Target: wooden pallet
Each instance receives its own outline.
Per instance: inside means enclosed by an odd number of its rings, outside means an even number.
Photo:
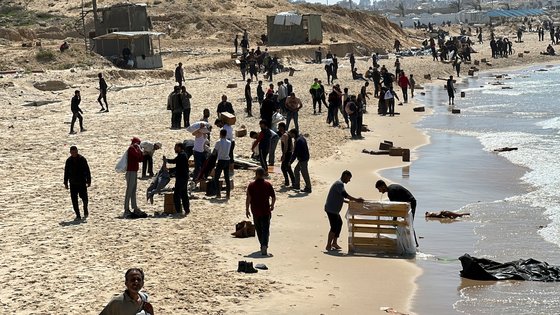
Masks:
[[[401,202],[373,202],[367,201],[363,203],[350,202],[346,217],[349,231],[348,244],[348,249],[349,253],[359,252],[381,254],[412,254],[410,253],[402,253],[402,249],[399,248],[397,238],[406,236],[399,236],[398,228],[403,228],[408,230],[412,229],[410,210],[410,204]],[[410,238],[409,242],[414,241]]]

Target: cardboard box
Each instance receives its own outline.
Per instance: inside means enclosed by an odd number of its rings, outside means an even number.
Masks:
[[[173,193],[165,193],[164,196],[164,213],[169,214],[174,214],[176,213],[173,199]]]
[[[385,143],[387,142],[381,142],[379,146],[379,150],[388,150],[392,148],[393,146],[393,144]]]
[[[393,148],[389,149],[389,155],[392,156],[402,156],[403,154],[404,149],[402,148]]]
[[[244,137],[247,135],[247,130],[245,129],[240,129],[235,131],[235,136],[239,138]]]
[[[227,112],[223,112],[221,113],[220,114],[220,120],[221,120],[225,123],[229,125],[234,125],[236,122],[236,117],[232,114]]]
[[[405,162],[410,162],[410,149],[404,149],[402,153],[402,161]]]

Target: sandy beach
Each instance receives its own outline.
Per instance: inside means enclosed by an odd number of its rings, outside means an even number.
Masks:
[[[302,56],[292,58],[286,64],[298,70],[290,80],[305,104],[299,119],[302,132],[308,136],[312,159],[310,166],[314,192],[308,196],[281,190],[282,175],[274,172],[270,179],[277,191],[278,203],[272,219],[270,251],[274,257],[261,258],[256,254],[258,243],[255,238],[235,239],[230,236],[236,223],[244,219],[245,188],[253,176],[252,171],[235,170],[233,197],[227,202],[204,197],[203,193],[196,193],[198,199],[191,201],[191,215],[184,219],[154,218],[135,220],[121,220],[125,185],[124,177],[114,171],[115,164],[134,136],[163,143],[163,149],[154,156],[154,168],[159,169],[162,155],[173,156],[173,143],[193,138],[184,130],[170,130],[166,99],[173,86],[170,72],[178,61],[188,60],[178,53],[164,57],[165,70],[132,72],[109,68],[51,70],[41,73],[5,74],[0,80],[1,133],[0,174],[4,185],[0,186],[0,246],[3,256],[0,266],[0,310],[6,313],[29,314],[97,314],[112,296],[124,289],[124,270],[134,266],[143,268],[146,274],[145,287],[158,314],[196,314],[259,313],[266,311],[272,314],[384,314],[380,307],[391,307],[402,312],[410,312],[421,270],[413,260],[366,257],[347,255],[345,225],[341,239],[342,251],[336,255],[323,250],[329,224],[322,208],[329,187],[346,168],[355,175],[346,188],[351,195],[379,201],[380,195],[374,188],[380,170],[411,165],[398,157],[374,156],[361,153],[362,149],[376,149],[380,141],[389,140],[412,151],[412,164],[418,157],[416,149],[430,141],[414,124],[430,113],[413,113],[414,102],[395,107],[400,116],[378,117],[373,97],[363,121],[373,131],[364,133],[365,139],[352,141],[348,129],[331,128],[325,123],[326,115],[313,116],[307,90],[314,77],[325,78],[322,66],[306,64]],[[220,70],[196,64],[196,57],[190,56],[186,65],[186,87],[193,96],[191,122],[198,120],[204,108],[210,108],[212,122],[221,95],[226,93],[238,114],[237,126],[246,125],[249,130],[256,130],[258,119],[244,116],[243,81],[232,64]],[[76,145],[91,165],[93,181],[90,191],[90,216],[86,223],[74,224],[69,195],[62,183],[64,163],[71,145]],[[540,56],[536,34],[530,33],[523,44],[513,44],[517,52],[531,51],[522,57],[492,60],[492,66],[481,66],[481,71],[538,63],[556,62],[555,57]],[[433,78],[450,76],[451,65],[431,61],[431,57],[407,57],[402,60],[402,69],[413,74],[420,85],[441,83],[422,79],[429,72]],[[75,89],[81,89],[86,132],[69,136],[70,99]],[[104,72],[111,89],[109,93],[110,113],[98,114],[96,74]],[[150,181],[138,181],[139,207],[150,214],[163,210],[163,196],[158,196],[152,206],[143,197]],[[340,58],[339,83],[356,94],[363,82],[351,80],[348,60]],[[236,273],[238,259],[267,264],[269,270],[250,275]],[[62,80],[68,87],[59,91],[39,91],[32,84],[50,80]],[[249,157],[251,141],[245,137],[236,140],[236,155]],[[222,47],[222,52],[209,57],[207,63],[228,59],[228,47]],[[489,49],[486,43],[474,47],[480,51],[473,59],[489,58]],[[58,101],[44,106],[21,106],[26,103],[43,100]],[[358,69],[366,69],[372,61],[358,60]],[[394,57],[380,62],[393,70]],[[274,81],[288,77],[286,73],[280,73]],[[237,83],[237,88],[225,88],[230,83]],[[213,141],[218,137],[215,129],[212,134]]]

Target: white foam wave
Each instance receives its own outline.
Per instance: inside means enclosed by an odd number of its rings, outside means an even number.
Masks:
[[[537,123],[537,126],[539,126],[543,128],[544,129],[560,129],[560,117],[555,117],[550,119],[542,121]]]
[[[556,135],[537,135],[529,133],[519,132],[501,132],[503,133],[483,134],[479,134],[478,137],[486,151],[491,151],[496,148],[507,147],[517,147],[519,150],[499,153],[513,163],[530,169],[521,179],[533,186],[534,190],[526,194],[509,198],[510,200],[522,202],[533,207],[538,207],[546,209],[545,215],[549,216],[552,221],[549,225],[539,231],[540,235],[546,240],[560,246],[560,192],[557,187],[560,187],[560,169],[557,164],[557,154],[560,150],[560,138]]]

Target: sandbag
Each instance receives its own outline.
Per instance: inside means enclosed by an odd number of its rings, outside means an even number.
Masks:
[[[126,150],[118,162],[115,168],[115,171],[119,173],[124,173],[127,171],[128,161],[128,150]]]
[[[463,269],[460,273],[461,277],[476,280],[515,280],[538,281],[549,282],[560,281],[560,267],[550,265],[545,262],[541,262],[533,259],[519,260],[505,263],[501,263],[482,258],[476,258],[464,253],[464,255],[458,258],[461,262]]]

